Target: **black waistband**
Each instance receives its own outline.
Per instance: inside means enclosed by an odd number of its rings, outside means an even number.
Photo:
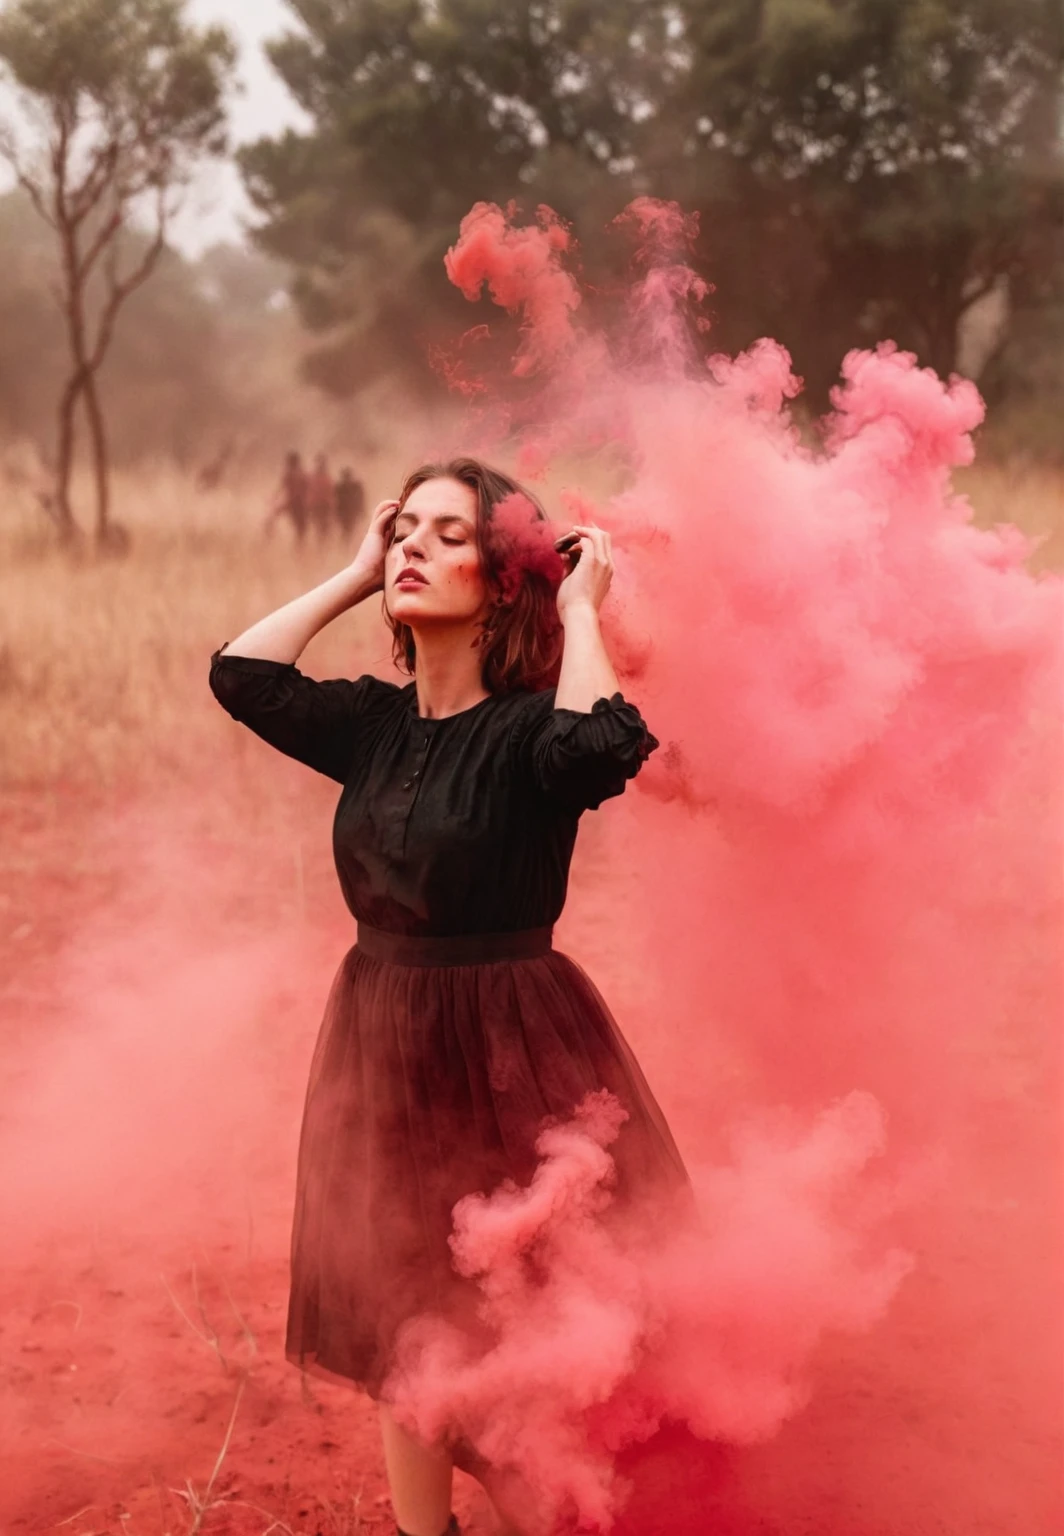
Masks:
[[[393,964],[421,967],[471,965],[529,959],[548,953],[552,947],[552,928],[548,927],[510,932],[431,936],[410,936],[397,934],[370,927],[360,922],[357,926],[357,948],[371,958]]]

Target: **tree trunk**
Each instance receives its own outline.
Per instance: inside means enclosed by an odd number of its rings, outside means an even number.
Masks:
[[[60,398],[58,417],[58,438],[55,483],[55,515],[61,537],[67,542],[75,536],[76,526],[71,502],[70,483],[72,474],[76,439],[75,417],[81,382],[80,370],[75,372],[66,385]]]
[[[110,544],[109,500],[109,469],[107,440],[95,373],[88,370],[83,384],[92,451],[96,502],[95,539],[98,547],[103,548]]]
[[[941,378],[947,379],[956,372],[959,338],[960,309],[950,303],[929,316],[925,328],[927,335],[927,362]]]
[[[924,360],[944,381],[956,372],[960,339],[960,320],[965,308],[964,294],[971,253],[966,242],[959,239],[935,252],[935,258],[927,270],[924,289],[916,303],[924,333],[926,350]]]
[[[56,218],[60,234],[65,291],[64,310],[72,371],[61,397],[59,412],[59,431],[56,496],[61,536],[72,539],[77,531],[70,495],[70,484],[73,470],[76,437],[75,416],[79,397],[84,388],[87,373],[84,322],[84,300],[83,285],[79,276],[76,226],[71,221],[61,191],[56,192]]]

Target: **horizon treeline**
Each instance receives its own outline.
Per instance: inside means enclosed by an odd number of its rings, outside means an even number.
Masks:
[[[294,429],[293,392],[316,392],[324,408],[358,400],[383,381],[427,399],[443,389],[426,354],[479,318],[448,284],[442,258],[474,201],[516,202],[530,216],[544,202],[573,224],[585,273],[607,298],[625,252],[606,227],[634,196],[673,198],[700,217],[694,264],[712,285],[705,349],[733,351],[770,334],[790,348],[813,412],[823,409],[846,350],[890,338],[942,373],[970,371],[989,399],[1001,451],[1064,458],[1064,169],[1061,114],[1064,11],[1058,0],[330,0],[289,0],[292,27],[267,45],[268,57],[311,124],[243,147],[236,157],[260,222],[253,249],[216,248],[194,263],[172,251],[131,304],[103,378],[118,462],[161,456],[197,468],[238,436],[240,457],[275,454],[279,436]],[[64,343],[48,290],[48,233],[19,192],[1,199],[0,428],[4,439],[46,444]]]

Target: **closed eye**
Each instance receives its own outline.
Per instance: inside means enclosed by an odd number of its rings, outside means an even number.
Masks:
[[[393,524],[390,536],[390,543],[395,543],[403,540],[411,534],[417,526],[412,519],[400,526],[398,518]],[[466,544],[470,541],[468,534],[464,533],[458,536],[451,536],[438,532],[438,536],[443,543],[455,546]]]

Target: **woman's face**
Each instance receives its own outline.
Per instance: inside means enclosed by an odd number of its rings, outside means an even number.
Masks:
[[[385,563],[385,601],[392,618],[414,627],[437,622],[474,621],[485,616],[489,598],[476,538],[477,498],[473,489],[455,480],[439,476],[415,487],[397,516]]]

